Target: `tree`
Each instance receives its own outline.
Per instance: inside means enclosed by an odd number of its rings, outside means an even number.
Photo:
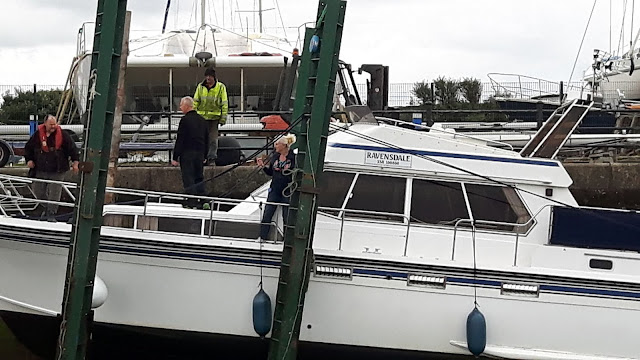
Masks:
[[[429,83],[423,80],[424,81],[414,83],[412,91],[412,94],[417,98],[421,105],[427,104],[428,103],[432,103],[434,100],[432,96],[431,89]]]
[[[465,78],[459,84],[460,88],[460,92],[463,98],[469,103],[474,105],[479,103],[481,98],[482,90],[482,86],[481,82],[477,79],[473,78]]]
[[[454,108],[456,104],[460,103],[459,98],[460,85],[459,81],[441,76],[434,81],[435,93],[436,98],[439,102],[444,108]]]
[[[15,89],[15,94],[6,93],[2,97],[2,104],[0,107],[0,122],[7,124],[28,124],[30,115],[36,111],[35,106],[35,101],[33,91],[23,91],[19,89]],[[62,90],[43,90],[37,92],[37,114],[41,120],[45,114],[55,114],[62,95]]]

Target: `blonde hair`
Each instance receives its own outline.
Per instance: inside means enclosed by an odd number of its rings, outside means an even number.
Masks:
[[[289,147],[294,143],[296,142],[296,136],[293,134],[286,134],[278,139],[277,142],[285,145],[288,147]]]

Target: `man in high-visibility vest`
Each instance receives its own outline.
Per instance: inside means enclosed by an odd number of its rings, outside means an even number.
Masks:
[[[228,99],[225,85],[218,80],[214,69],[212,67],[205,69],[205,78],[197,87],[194,96],[194,108],[196,112],[207,120],[209,131],[209,141],[208,164],[213,165],[217,156],[217,150],[218,126],[225,124],[228,112]]]

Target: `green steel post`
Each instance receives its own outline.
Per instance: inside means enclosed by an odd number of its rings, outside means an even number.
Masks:
[[[94,279],[96,270],[105,187],[113,120],[127,0],[98,0],[91,73],[89,97],[91,102],[90,111],[86,133],[78,196],[74,214],[74,221],[70,244],[62,308],[62,320],[56,359],[63,360],[81,360],[85,358],[88,338],[87,329],[90,318]]]
[[[313,232],[317,207],[318,184],[322,174],[337,71],[339,54],[346,6],[346,1],[338,0],[321,0],[318,9],[318,18],[315,29],[306,29],[299,79],[294,107],[293,119],[302,118],[301,125],[295,128],[298,135],[297,171],[294,177],[297,187],[291,198],[288,217],[288,224],[285,234],[273,327],[269,355],[269,360],[294,360],[296,357],[305,296],[308,285],[313,254],[312,249]],[[309,48],[311,38],[314,34],[320,38],[319,50],[313,53]]]

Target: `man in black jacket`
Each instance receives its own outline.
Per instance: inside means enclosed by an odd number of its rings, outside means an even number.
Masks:
[[[62,130],[57,123],[57,119],[51,115],[47,115],[43,124],[39,125],[37,130],[29,140],[25,146],[25,160],[30,171],[35,171],[35,177],[39,179],[59,181],[63,181],[65,174],[69,169],[69,160],[72,160],[72,169],[74,173],[78,173],[78,163],[79,157],[78,150],[70,135]],[[36,182],[34,185],[34,192],[37,198],[51,201],[60,202],[62,188],[61,185],[43,182]],[[58,210],[58,205],[54,204],[46,204],[45,209],[42,215],[46,216],[49,220],[54,221]]]
[[[201,196],[205,195],[203,168],[206,161],[209,147],[209,134],[206,120],[193,109],[193,98],[188,96],[181,99],[180,106],[180,110],[185,114],[182,118],[179,124],[176,142],[174,148],[172,166],[180,166],[185,193],[192,195],[197,195]],[[185,207],[197,208],[198,201],[191,198],[186,201]]]

